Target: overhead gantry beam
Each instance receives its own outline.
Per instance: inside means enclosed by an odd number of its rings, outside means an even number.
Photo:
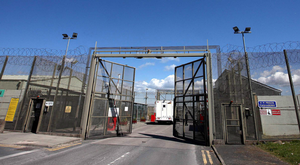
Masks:
[[[122,50],[116,51],[118,50],[110,51],[95,51],[95,57],[101,57],[101,58],[106,57],[110,57],[111,58],[116,57],[120,57],[127,58],[125,57],[142,58],[154,58],[171,57],[175,57],[173,58],[180,57],[202,57],[206,56],[207,53],[202,53],[208,51],[206,50],[198,49],[186,50],[152,50],[148,49],[150,50]]]

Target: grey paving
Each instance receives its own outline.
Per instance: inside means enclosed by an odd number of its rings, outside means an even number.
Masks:
[[[172,125],[161,125],[140,123],[134,126],[133,133],[127,136],[121,137],[117,137],[95,140],[87,140],[80,145],[68,148],[53,152],[41,149],[31,151],[22,155],[0,158],[3,164],[9,165],[12,164],[29,164],[27,165],[37,164],[41,165],[60,164],[66,165],[67,164],[77,165],[81,164],[126,165],[141,165],[139,164],[148,165],[159,164],[168,165],[197,164],[204,165],[219,164],[219,162],[211,148],[207,146],[202,146],[189,143],[184,140],[176,138],[172,136]]]
[[[259,165],[269,165],[273,164],[280,165],[287,165],[289,164],[268,153],[255,146],[251,145],[216,145],[214,146],[216,149],[218,154],[225,163],[227,165],[242,165],[240,164],[247,165],[254,165],[252,164]]]
[[[4,133],[0,133],[0,143],[2,146],[5,145],[22,145],[27,146],[46,147],[54,147],[58,145],[74,142],[78,141],[82,141],[81,140],[80,138],[72,137],[59,136],[49,135],[39,134],[29,133],[13,132],[9,132],[5,131]]]

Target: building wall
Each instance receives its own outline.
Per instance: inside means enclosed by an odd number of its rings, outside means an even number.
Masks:
[[[299,131],[297,123],[296,113],[294,107],[293,99],[292,96],[257,96],[259,102],[260,101],[276,101],[277,106],[275,107],[270,107],[260,108],[261,114],[260,112],[261,122],[262,126],[263,138],[269,136],[278,136],[295,135],[299,134]],[[266,111],[263,109],[276,109],[280,110],[280,115],[268,115],[264,113],[262,113]]]
[[[25,89],[26,85],[26,81],[12,80],[1,80],[0,83],[0,89],[16,90]]]
[[[9,106],[11,99],[12,98],[19,98],[18,108],[20,106],[21,100],[22,90],[5,90],[3,97],[0,97],[0,132],[3,132],[5,124],[5,119]],[[16,109],[16,113],[17,115],[17,111]],[[15,116],[16,118],[16,115]]]

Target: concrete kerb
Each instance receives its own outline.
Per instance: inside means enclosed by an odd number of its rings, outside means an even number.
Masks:
[[[81,139],[75,139],[77,140],[73,140],[66,142],[53,145],[49,145],[39,144],[27,142],[23,143],[22,142],[18,144],[15,145],[19,146],[23,146],[32,147],[47,148],[55,148],[59,146],[63,146],[71,144],[78,142],[80,142],[83,140]]]
[[[215,154],[222,165],[226,165],[224,160],[223,160],[221,156],[218,152],[216,148],[215,149],[214,145],[211,146]]]
[[[16,147],[20,146],[29,147],[27,146],[34,147],[38,147],[53,148],[59,146],[66,145],[82,141],[80,138],[68,137],[57,136],[49,135],[38,134],[22,133],[10,132],[6,132],[2,134],[0,134],[0,147]]]

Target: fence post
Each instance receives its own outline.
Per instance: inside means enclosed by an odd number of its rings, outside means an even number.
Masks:
[[[8,56],[6,56],[2,69],[0,73],[0,80],[1,80],[4,73],[5,68],[8,60]]]
[[[287,69],[289,78],[290,85],[292,93],[294,105],[297,119],[299,131],[300,133],[300,122],[298,109],[297,105],[296,98],[294,90],[294,87],[291,75],[290,68],[289,64],[286,50],[284,50],[284,53],[286,64]]]
[[[14,128],[14,130],[16,130],[18,121],[19,120],[19,116],[22,109],[24,105],[24,103],[26,99],[27,94],[31,79],[31,77],[33,73],[34,68],[36,61],[37,56],[34,56],[34,58],[31,68],[30,73],[28,77],[26,86],[24,94],[22,100],[21,106],[20,106],[16,121]],[[22,131],[24,131],[25,126],[26,122],[26,118],[25,116],[24,124],[22,128]]]
[[[50,128],[52,123],[53,117],[53,113],[55,112],[53,112],[55,109],[56,102],[57,100],[57,96],[58,92],[61,79],[64,68],[65,60],[66,56],[63,56],[62,63],[60,67],[60,72],[59,77],[57,83],[55,94],[53,102],[53,107],[51,112],[48,126],[47,131],[48,132],[50,132]]]
[[[90,70],[89,75],[87,88],[86,93],[86,95],[83,108],[81,124],[81,138],[84,139],[85,139],[86,135],[87,125],[89,113],[91,101],[92,96],[91,98],[93,88],[95,73],[96,62],[97,58],[96,59],[95,55],[97,48],[97,43],[96,41],[95,48],[95,49],[91,58]]]

